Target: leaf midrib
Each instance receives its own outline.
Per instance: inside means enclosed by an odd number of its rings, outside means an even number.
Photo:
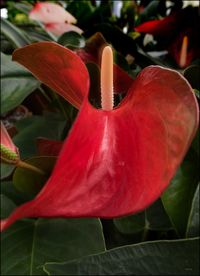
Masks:
[[[33,275],[33,270],[34,256],[35,246],[36,232],[39,221],[38,218],[36,222],[35,222],[33,234],[32,246],[31,250],[31,254],[30,259],[31,257],[30,262],[30,275]]]

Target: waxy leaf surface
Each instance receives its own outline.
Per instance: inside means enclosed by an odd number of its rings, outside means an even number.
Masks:
[[[92,254],[103,252],[105,247],[101,224],[98,219],[38,219],[36,220],[27,220],[22,222],[18,222],[14,225],[6,232],[1,235],[1,244],[2,248],[1,259],[1,275],[47,275],[43,270],[43,266],[47,261],[54,262],[62,262],[67,260],[71,260]],[[10,199],[2,195],[1,198],[4,204],[1,210],[3,216],[4,216],[13,209],[14,205]],[[92,231],[92,235],[88,234]]]
[[[68,262],[62,263],[47,263],[45,266],[45,271],[50,275],[164,275],[162,276],[171,275],[198,275],[199,273],[198,259],[199,245],[199,238],[180,240],[167,241],[169,240],[162,241],[139,243],[139,244],[120,247],[103,253],[89,256]]]

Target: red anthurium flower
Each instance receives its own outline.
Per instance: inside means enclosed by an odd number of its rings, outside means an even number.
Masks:
[[[38,2],[40,3],[36,3],[36,4],[29,14],[29,16],[31,19],[40,21],[44,23],[61,23],[66,22],[71,23],[75,23],[77,22],[76,18],[59,5],[54,3],[42,2]]]
[[[127,95],[118,107],[111,109],[112,97],[109,96],[108,107],[101,109],[96,109],[88,102],[89,79],[86,68],[78,56],[71,51],[55,43],[47,42],[41,42],[14,51],[13,59],[25,66],[37,77],[73,103],[81,104],[80,110],[72,129],[63,146],[51,176],[36,198],[20,206],[6,219],[1,222],[1,230],[5,229],[17,220],[26,217],[96,217],[111,218],[131,214],[142,210],[158,198],[169,183],[186,152],[195,134],[198,123],[198,109],[195,97],[189,84],[180,74],[175,71],[157,66],[151,66],[144,69],[134,82]],[[108,71],[102,72],[103,88],[110,92],[112,76],[108,68],[112,68],[109,55],[105,55],[102,67]],[[103,106],[107,106],[103,99]]]
[[[199,21],[198,8],[188,7],[171,14],[162,19],[158,20],[151,20],[143,23],[135,28],[136,31],[143,33],[148,33],[154,35],[157,41],[159,42],[160,46],[168,50],[171,55],[175,60],[177,64],[181,67],[185,67],[189,65],[193,59],[200,57],[199,42]],[[181,52],[184,47],[182,46],[184,41],[183,39],[186,35],[188,40],[186,49],[185,62],[181,62]]]
[[[1,120],[1,147],[0,152],[1,156],[0,156],[2,161],[4,161],[8,163],[15,163],[20,159],[19,157],[19,153],[18,149],[14,144],[6,129],[4,125]]]
[[[46,30],[49,31],[58,36],[66,32],[73,31],[74,31],[80,34],[84,32],[81,29],[76,26],[72,25],[76,23],[77,22],[76,18],[59,5],[54,3],[40,2],[42,3],[36,3],[36,4],[29,14],[30,19],[36,20],[44,23],[45,27]]]

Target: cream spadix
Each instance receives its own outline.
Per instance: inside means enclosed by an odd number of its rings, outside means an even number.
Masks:
[[[114,102],[113,95],[113,54],[112,49],[110,46],[106,46],[103,50],[101,64],[101,106],[103,110],[107,110],[108,111],[113,109]]]

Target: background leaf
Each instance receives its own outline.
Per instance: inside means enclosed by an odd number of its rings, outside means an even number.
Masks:
[[[43,264],[48,261],[57,261],[61,262],[65,260],[70,260],[91,254],[94,254],[105,250],[104,241],[102,233],[102,228],[99,220],[95,219],[42,219],[30,220],[26,220],[17,222],[1,234],[1,244],[2,248],[1,261],[2,265],[1,270],[1,275],[46,275],[42,268]],[[10,201],[4,201],[4,217],[10,206]]]
[[[200,230],[200,224],[199,219],[200,221],[199,214],[199,189],[200,183],[197,187],[193,200],[191,209],[188,221],[187,230],[187,237],[192,237],[199,236]]]
[[[184,70],[184,77],[188,80],[192,87],[193,88],[199,90],[200,90],[200,82],[199,78],[200,72],[200,66],[198,65],[192,65],[188,67]]]
[[[130,246],[126,246],[114,249],[101,254],[90,256],[77,260],[60,264],[53,263],[49,263],[44,266],[49,275],[198,275],[199,273],[198,257],[199,239],[195,239],[166,241],[147,242]]]
[[[13,182],[11,181],[2,181],[1,184],[1,193],[12,201],[15,205],[19,205],[31,199],[31,197],[29,197],[26,195],[18,191],[13,184]],[[6,216],[7,218],[7,215]]]
[[[11,199],[8,198],[3,194],[0,195],[1,209],[1,219],[3,219],[9,216],[10,213],[14,210],[16,206]]]
[[[38,157],[33,157],[26,160],[25,161],[25,162],[34,166],[44,171],[46,175],[42,175],[38,173],[31,171],[31,170],[19,167],[16,168],[13,177],[13,183],[16,188],[23,193],[27,194],[31,196],[36,196],[36,195],[41,189],[48,179],[56,161],[56,158],[52,156],[40,156]]]
[[[139,232],[144,230],[145,226],[145,212],[142,212],[135,215],[128,216],[120,218],[114,219],[114,224],[121,233],[127,234],[131,234]]]
[[[67,32],[60,36],[58,40],[58,43],[66,47],[79,48],[81,48],[85,47],[85,40],[83,36],[75,32],[71,31],[69,32]]]
[[[14,142],[20,150],[20,155],[22,159],[30,157],[36,154],[37,151],[36,146],[36,138],[39,137],[45,137],[50,139],[59,140],[61,138],[66,122],[59,114],[53,113],[48,113],[42,116],[32,116],[20,121],[16,124],[17,129],[19,130],[19,133],[13,138]]]
[[[26,45],[30,43],[30,42],[27,37],[23,32],[10,22],[7,20],[3,18],[1,18],[1,31],[7,38],[15,47],[21,47]]]
[[[195,151],[191,149],[188,153],[185,159],[178,170],[175,176],[172,180],[170,185],[167,189],[162,196],[162,201],[165,209],[177,231],[177,232],[181,237],[185,236],[187,225],[188,219],[192,204],[193,198],[196,188],[198,184],[199,174],[198,162],[198,158]]]
[[[1,53],[1,63],[2,67],[1,72],[1,113],[4,113],[9,111],[21,104],[24,99],[37,88],[39,87],[40,83],[40,82],[33,77],[29,72],[20,65],[16,63],[11,61],[11,57]]]

